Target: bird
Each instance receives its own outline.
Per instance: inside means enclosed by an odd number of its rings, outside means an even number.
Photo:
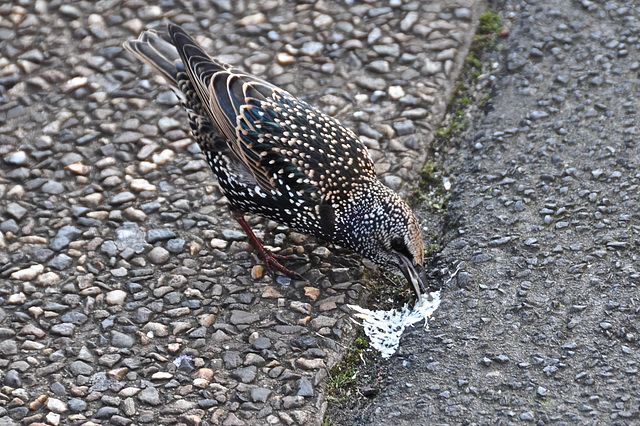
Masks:
[[[199,146],[216,177],[222,192],[228,200],[232,216],[246,233],[264,260],[267,268],[291,277],[301,277],[282,264],[290,259],[268,251],[253,232],[245,218],[245,214],[259,215],[358,253],[383,269],[401,273],[412,286],[418,297],[426,292],[427,286],[424,264],[424,249],[420,225],[413,212],[400,196],[377,178],[373,161],[366,147],[353,131],[343,126],[337,119],[322,112],[288,92],[260,78],[212,58],[180,25],[169,23],[166,32],[149,29],[142,32],[138,39],[125,41],[124,48],[161,75],[177,95],[186,112],[192,136]]]

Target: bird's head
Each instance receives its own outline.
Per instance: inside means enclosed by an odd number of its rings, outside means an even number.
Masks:
[[[349,239],[346,245],[369,259],[382,268],[400,271],[415,290],[418,296],[427,292],[426,277],[423,265],[424,257],[424,249],[421,229],[415,216],[407,204],[394,192],[380,184],[381,190],[367,193],[356,203],[349,220],[347,232]]]

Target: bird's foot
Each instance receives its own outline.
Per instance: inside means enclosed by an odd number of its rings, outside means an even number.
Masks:
[[[299,260],[292,257],[275,254],[266,248],[264,246],[260,240],[251,229],[249,225],[241,214],[234,214],[234,217],[238,222],[245,232],[247,234],[265,262],[267,270],[271,271],[274,279],[275,279],[275,272],[279,272],[293,279],[303,280],[306,281],[301,275],[289,269],[281,264],[293,260]]]
[[[282,263],[292,261],[297,259],[293,257],[280,255],[273,253],[267,249],[262,245],[258,250],[265,263],[267,269],[272,272],[274,280],[275,278],[275,272],[279,272],[290,278],[295,279],[306,281],[300,274],[285,267]]]

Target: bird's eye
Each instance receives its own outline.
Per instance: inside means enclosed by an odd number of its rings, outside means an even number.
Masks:
[[[410,251],[405,243],[404,239],[400,237],[397,237],[391,240],[391,248],[398,253],[407,258],[410,259],[412,258],[412,253],[411,255]]]
[[[391,240],[391,248],[396,251],[401,252],[405,251],[406,247],[403,239],[399,237],[397,237]]]

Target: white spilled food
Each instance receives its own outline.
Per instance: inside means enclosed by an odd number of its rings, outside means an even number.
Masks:
[[[349,308],[356,312],[354,316],[362,320],[362,325],[367,336],[369,337],[371,346],[380,352],[383,358],[388,358],[394,354],[398,349],[400,338],[406,327],[425,319],[425,329],[428,328],[428,319],[439,306],[441,301],[440,296],[440,291],[430,293],[422,295],[411,310],[406,303],[400,310],[394,309],[387,311],[380,310],[372,311],[356,305],[348,305]]]

